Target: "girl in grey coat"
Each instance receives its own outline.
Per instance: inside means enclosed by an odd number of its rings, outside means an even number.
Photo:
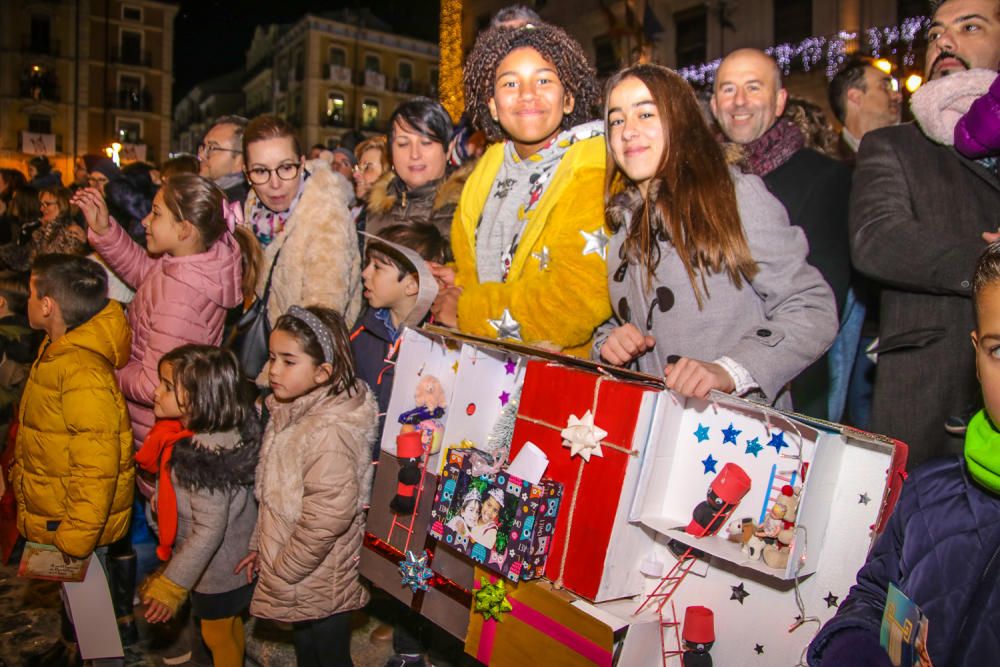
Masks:
[[[750,396],[786,408],[792,407],[785,386],[830,347],[838,325],[832,291],[817,270],[806,263],[808,248],[802,229],[790,226],[786,212],[757,177],[732,170],[703,118],[690,85],[670,70],[653,65],[638,65],[619,72],[608,82],[605,106],[610,154],[614,161],[608,175],[609,225],[614,233],[607,246],[609,285],[614,317],[597,332],[593,356],[621,366],[635,361],[642,372],[665,376],[667,387],[683,395],[704,398],[713,390]]]
[[[160,383],[154,395],[154,411],[158,419],[147,440],[155,456],[143,448],[138,457],[140,466],[157,471],[157,510],[160,532],[159,556],[169,562],[146,581],[140,593],[147,605],[146,620],[160,622],[171,619],[189,593],[194,615],[201,620],[202,635],[212,654],[215,667],[236,667],[243,664],[244,634],[241,616],[249,607],[254,585],[235,570],[248,549],[257,518],[257,505],[252,491],[262,432],[250,397],[246,395],[238,362],[231,351],[203,345],[185,345],[164,355],[159,365]]]

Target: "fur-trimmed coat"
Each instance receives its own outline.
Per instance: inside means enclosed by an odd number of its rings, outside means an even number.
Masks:
[[[462,192],[452,229],[452,244],[457,270],[456,283],[464,289],[458,303],[458,327],[462,332],[495,338],[497,330],[489,321],[500,319],[506,309],[520,325],[522,338],[526,343],[546,346],[577,356],[587,356],[595,329],[611,315],[606,273],[605,254],[594,249],[588,251],[588,240],[584,233],[609,235],[605,222],[603,197],[606,159],[604,137],[594,137],[579,141],[567,149],[518,244],[506,282],[479,282],[477,267],[476,233],[482,212],[504,158],[504,143],[495,144],[481,157]]]
[[[360,313],[362,289],[361,282],[361,263],[355,226],[348,207],[353,198],[352,186],[340,175],[333,172],[326,162],[317,160],[308,163],[309,177],[306,181],[303,194],[282,229],[264,251],[264,260],[260,270],[256,291],[258,297],[262,296],[276,253],[282,251],[273,275],[267,310],[271,326],[292,305],[318,305],[330,308],[343,315],[346,322],[354,322]],[[252,189],[244,205],[248,218],[258,198]]]
[[[248,554],[250,539],[256,525],[257,507],[253,492],[254,476],[260,448],[260,427],[252,417],[239,434],[236,430],[211,434],[200,434],[178,441],[174,446],[170,464],[171,479],[176,493],[178,526],[173,554],[164,572],[169,580],[186,589],[206,594],[226,593],[246,585],[245,573],[234,574],[237,563]]]
[[[410,190],[394,172],[387,172],[373,186],[369,196],[366,218],[366,232],[376,235],[386,227],[397,224],[429,223],[435,225],[445,238],[450,238],[453,218],[465,183],[474,166],[474,162],[463,166],[445,178],[430,182],[418,188]]]
[[[359,580],[358,564],[365,526],[365,508],[369,499],[374,470],[371,454],[378,422],[376,402],[365,384],[360,381],[354,394],[329,395],[323,386],[289,403],[278,403],[272,395],[266,402],[271,417],[264,434],[256,480],[256,496],[260,503],[258,524],[249,549],[258,552],[259,575],[251,607],[252,615],[289,622],[317,619],[363,607],[368,602],[368,593]]]

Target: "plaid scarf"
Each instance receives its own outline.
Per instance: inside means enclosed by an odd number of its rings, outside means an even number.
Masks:
[[[794,122],[788,119],[779,119],[766,133],[757,139],[744,145],[743,151],[751,173],[761,177],[766,175],[779,167],[805,146],[805,138],[800,129]]]

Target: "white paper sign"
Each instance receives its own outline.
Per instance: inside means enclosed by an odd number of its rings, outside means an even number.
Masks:
[[[81,657],[86,660],[123,657],[124,655],[105,571],[92,553],[85,578],[82,582],[74,583],[66,582],[62,586],[70,617],[74,625]]]

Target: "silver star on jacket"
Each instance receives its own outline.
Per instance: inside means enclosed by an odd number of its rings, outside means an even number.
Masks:
[[[586,243],[582,251],[583,256],[593,253],[599,254],[602,259],[606,260],[607,249],[610,239],[605,232],[603,227],[600,227],[593,232],[588,232],[581,230],[580,233],[584,236]]]
[[[514,319],[509,310],[505,308],[500,319],[496,319],[488,320],[488,323],[496,329],[497,329],[497,339],[511,339],[519,341],[522,340],[520,323]]]

